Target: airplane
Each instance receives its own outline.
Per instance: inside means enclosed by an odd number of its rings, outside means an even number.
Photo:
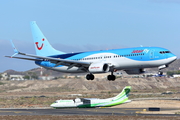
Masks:
[[[111,98],[104,99],[94,98],[78,98],[70,100],[57,100],[53,103],[50,106],[57,109],[60,108],[69,108],[76,107],[81,108],[102,107],[109,107],[117,105],[127,103],[132,101],[130,100],[128,100],[128,96],[131,89],[131,86],[127,86],[122,90],[123,91],[116,96]]]
[[[146,72],[144,68],[152,68],[157,67],[158,69],[158,74],[162,75],[163,73],[161,70],[167,67],[171,63],[177,59],[177,56],[172,53],[167,49],[159,47],[141,47],[127,48],[117,49],[105,50],[95,51],[83,52],[71,53],[67,53],[54,49],[39,28],[35,21],[32,21],[31,24],[32,35],[33,37],[36,53],[36,55],[23,53],[18,51],[12,42],[11,40],[11,42],[15,53],[11,56],[4,56],[7,57],[21,59],[35,61],[35,64],[44,68],[53,70],[61,72],[72,73],[87,73],[86,78],[87,80],[91,80],[95,79],[94,74],[101,73],[105,73],[110,72],[110,75],[106,76],[109,81],[113,81],[117,78],[116,77],[113,73],[119,71],[117,70],[122,70],[126,72],[128,74],[141,74]],[[27,56],[29,57],[14,57],[17,55]]]

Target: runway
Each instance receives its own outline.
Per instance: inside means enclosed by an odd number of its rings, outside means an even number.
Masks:
[[[174,114],[141,114],[140,111],[147,108],[80,108],[82,109],[76,108],[67,108],[65,109],[0,109],[0,115],[111,115],[128,116],[132,116],[139,115],[139,116],[143,115],[152,116],[150,115],[157,116],[174,116]],[[172,109],[166,108],[168,109],[161,109],[161,111],[174,110],[176,109]],[[176,116],[180,116],[180,115],[176,115]]]

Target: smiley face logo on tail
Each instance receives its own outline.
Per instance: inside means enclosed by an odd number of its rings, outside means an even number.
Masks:
[[[35,42],[37,49],[40,50],[43,48],[44,44],[43,42],[40,48],[38,44],[40,43],[36,42]],[[44,39],[43,37],[42,41],[46,40]]]

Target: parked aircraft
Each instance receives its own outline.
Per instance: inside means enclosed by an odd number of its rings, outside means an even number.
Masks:
[[[66,53],[57,50],[52,47],[37,25],[35,21],[32,21],[31,24],[32,36],[33,36],[36,53],[36,55],[23,53],[18,51],[15,47],[13,43],[12,44],[15,54],[11,56],[5,56],[8,57],[22,59],[35,61],[35,64],[45,68],[57,71],[71,73],[87,73],[86,78],[87,80],[91,80],[95,79],[93,74],[100,73],[105,73],[110,72],[112,73],[106,77],[110,81],[114,81],[116,78],[114,74],[113,73],[119,70],[123,70],[128,74],[140,74],[145,72],[145,68],[149,68],[158,67],[159,71],[158,73],[161,75],[163,74],[161,70],[162,69],[168,67],[168,65],[177,59],[177,57],[167,49],[158,47],[137,47],[133,48],[115,49],[110,50],[92,51],[86,52],[70,53]],[[28,57],[15,57],[17,54],[25,56],[29,56]]]
[[[131,86],[126,86],[122,91],[121,93],[114,97],[105,99],[93,98],[78,98],[70,100],[56,100],[53,104],[52,102],[51,107],[56,108],[64,108],[69,107],[67,108],[74,107],[82,108],[97,107],[109,107],[125,103],[131,102],[131,100],[128,100],[128,96],[131,89]]]

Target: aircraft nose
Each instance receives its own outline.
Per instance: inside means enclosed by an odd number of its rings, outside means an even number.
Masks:
[[[175,56],[171,58],[171,63],[174,62],[177,58],[177,56]]]
[[[177,58],[177,56],[174,56],[174,60],[178,59]]]
[[[54,107],[54,104],[49,105],[52,107]]]

